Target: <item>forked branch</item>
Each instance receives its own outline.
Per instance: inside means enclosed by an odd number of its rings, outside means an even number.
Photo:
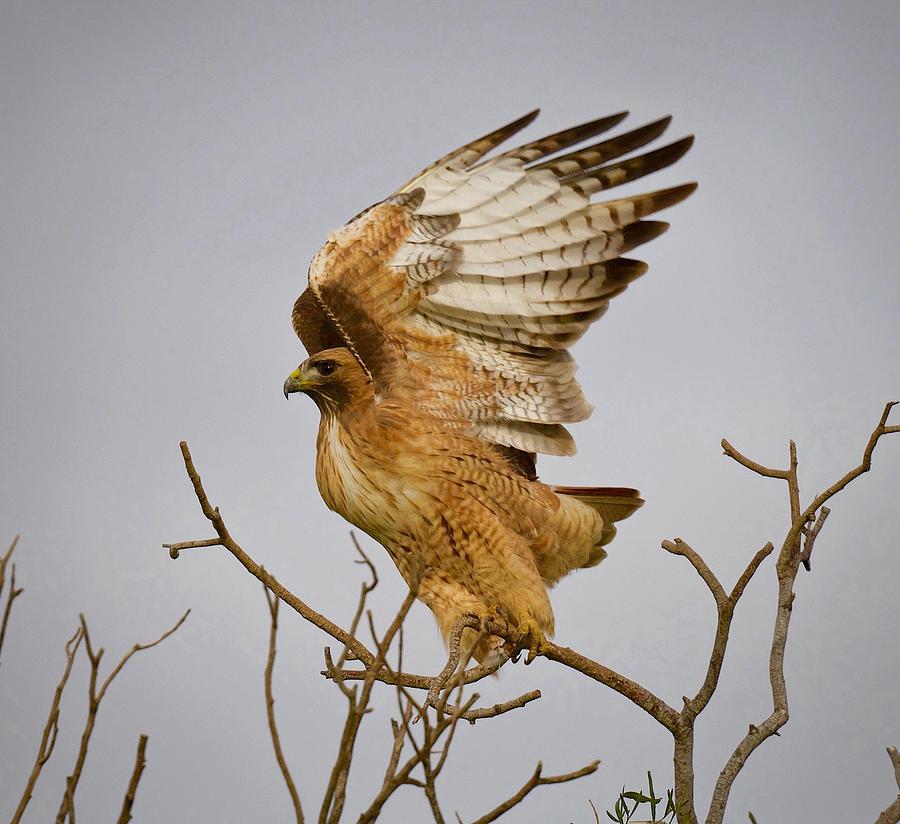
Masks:
[[[732,785],[752,752],[787,723],[789,715],[787,688],[784,673],[784,657],[795,596],[793,586],[801,562],[808,566],[814,542],[828,514],[824,504],[858,477],[869,470],[875,448],[884,435],[900,432],[900,426],[887,424],[892,408],[898,404],[894,401],[886,404],[864,450],[861,462],[816,496],[805,508],[801,508],[796,446],[791,440],[788,470],[778,470],[766,467],[745,457],[723,439],[722,445],[726,454],[742,465],[763,476],[782,479],[787,482],[791,513],[791,523],[781,547],[777,561],[778,597],[770,653],[769,669],[773,711],[760,724],[750,724],[748,730],[724,766],[715,785],[707,818],[707,824],[721,824]]]
[[[82,734],[75,764],[71,773],[66,779],[65,789],[56,818],[56,824],[62,824],[67,818],[74,822],[74,794],[81,776],[100,705],[110,685],[128,662],[136,653],[156,647],[180,628],[191,611],[187,610],[174,625],[155,640],[145,644],[136,643],[118,662],[103,682],[98,686],[100,663],[105,650],[101,647],[95,651],[91,639],[85,615],[80,615],[81,632],[90,666],[88,690],[88,712]]]

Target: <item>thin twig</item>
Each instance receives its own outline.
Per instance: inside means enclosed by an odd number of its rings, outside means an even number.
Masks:
[[[32,795],[42,769],[51,756],[54,749],[58,733],[58,726],[60,710],[60,701],[70,675],[77,650],[83,638],[83,629],[79,626],[73,636],[67,643],[65,648],[66,658],[66,665],[62,676],[56,687],[47,720],[44,727],[41,740],[35,761],[19,803],[11,820],[11,824],[19,824]]]
[[[18,597],[24,592],[23,588],[16,588],[16,567],[14,563],[11,569],[10,590],[0,624],[0,653],[2,653],[3,646],[10,615],[14,601]],[[0,560],[0,598],[1,600],[5,581],[5,574],[6,568],[16,548],[20,536],[16,534],[6,552]]]
[[[800,556],[800,560],[807,572],[811,570],[811,557],[815,540],[825,521],[830,513],[830,509],[823,505],[820,510],[817,518],[813,524],[808,530],[804,532],[804,542],[802,551]]]
[[[727,596],[722,586],[717,578],[697,552],[681,538],[676,537],[674,541],[664,540],[661,545],[667,552],[687,558],[706,584],[718,605],[722,605],[727,600]]]
[[[477,720],[495,717],[516,709],[521,708],[531,702],[541,698],[541,690],[533,690],[510,700],[487,707],[479,708],[467,711],[460,716],[461,720],[467,721],[473,726]],[[447,711],[453,712],[455,708],[451,706],[446,706]]]
[[[393,737],[393,744],[382,787],[386,787],[395,776],[400,757],[406,737],[405,727],[409,722],[412,712],[413,706],[411,701],[407,701],[406,705],[403,709],[401,715],[401,722],[398,723],[395,719],[391,719],[391,725]]]
[[[88,711],[74,768],[66,780],[65,788],[56,819],[56,824],[63,824],[67,817],[70,822],[74,822],[74,794],[81,776],[99,708],[109,686],[134,654],[157,646],[179,629],[190,613],[188,609],[174,625],[155,640],[145,644],[136,643],[121,659],[98,688],[99,666],[105,649],[100,648],[95,652],[92,645],[87,622],[84,615],[80,614],[81,629],[90,666],[88,693]]]
[[[364,612],[368,596],[378,587],[379,580],[376,568],[357,540],[355,533],[351,530],[350,537],[355,549],[360,556],[360,560],[353,562],[367,566],[372,577],[371,582],[362,581],[356,609],[349,630],[349,635],[355,638],[359,623]],[[345,643],[337,663],[337,668],[343,667],[350,651]]]
[[[135,800],[138,784],[146,764],[145,753],[148,736],[142,733],[139,738],[134,768],[125,795],[122,808],[117,824],[127,824],[132,818],[131,811]]]
[[[601,761],[596,760],[580,769],[563,775],[542,777],[542,763],[539,761],[534,772],[518,791],[488,813],[476,820],[473,824],[489,824],[520,803],[536,787],[544,785],[568,782],[595,773]]]
[[[300,799],[294,782],[282,750],[275,717],[272,679],[276,654],[276,643],[278,628],[278,612],[280,600],[272,594],[264,584],[263,589],[270,614],[270,627],[268,653],[267,661],[264,673],[264,687],[267,717],[270,735],[277,762],[291,799],[297,824],[303,824],[304,820]]]

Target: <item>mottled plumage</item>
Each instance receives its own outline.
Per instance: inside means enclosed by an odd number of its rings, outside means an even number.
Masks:
[[[504,621],[536,642],[555,628],[547,589],[571,570],[598,564],[615,532],[614,524],[643,503],[634,489],[550,487],[536,480],[535,453],[572,455],[575,443],[563,424],[585,419],[592,411],[574,377],[575,363],[567,350],[647,266],[619,256],[663,232],[667,224],[640,219],[689,196],[695,184],[592,204],[589,197],[673,163],[690,147],[690,137],[626,160],[621,158],[661,135],[669,119],[547,159],[616,125],[625,115],[603,118],[483,160],[502,141],[532,121],[536,112],[446,155],[392,195],[332,233],[309,267],[309,287],[294,304],[293,325],[311,357],[289,377],[284,390],[308,392],[321,410],[316,478],[325,503],[385,546],[406,581],[419,581],[419,597],[433,610],[445,637],[461,614]],[[483,661],[493,644],[483,640],[474,653]]]

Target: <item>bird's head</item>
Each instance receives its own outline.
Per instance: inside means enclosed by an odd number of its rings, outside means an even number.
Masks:
[[[284,392],[286,399],[291,393],[302,392],[309,395],[323,412],[327,411],[336,412],[371,394],[371,382],[360,364],[348,348],[331,348],[317,353],[309,358],[290,374],[284,384]]]

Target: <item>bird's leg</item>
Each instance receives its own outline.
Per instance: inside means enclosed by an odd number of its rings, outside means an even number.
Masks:
[[[479,618],[482,630],[487,633],[492,635],[496,634],[497,628],[503,628],[504,634],[509,632],[509,620],[500,607],[492,606],[485,610]]]

